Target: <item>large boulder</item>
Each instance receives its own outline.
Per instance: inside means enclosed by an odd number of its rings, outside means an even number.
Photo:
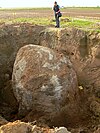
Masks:
[[[48,121],[48,122],[53,124],[54,121],[55,125],[62,122],[63,123],[67,121],[68,122],[74,117],[78,118],[78,105],[77,107],[78,101],[78,90],[77,79],[76,74],[69,59],[61,54],[57,53],[50,49],[45,47],[33,45],[30,44],[25,46],[20,49],[17,55],[16,60],[14,64],[12,79],[13,85],[13,90],[16,98],[19,104],[19,116],[24,116],[32,110],[33,112],[33,117],[37,115],[37,118]],[[74,119],[73,122],[75,121]]]

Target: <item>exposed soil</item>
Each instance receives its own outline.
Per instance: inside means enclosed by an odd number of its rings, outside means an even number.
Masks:
[[[76,29],[59,29],[51,28],[40,26],[34,26],[30,24],[22,24],[18,25],[2,25],[0,31],[0,72],[1,76],[0,87],[0,115],[1,115],[9,121],[14,121],[18,119],[18,103],[13,93],[12,84],[10,80],[11,80],[12,76],[12,70],[16,55],[19,49],[23,46],[27,44],[32,44],[44,46],[51,48],[54,50],[58,51],[60,54],[64,54],[64,56],[69,56],[70,59],[76,72],[78,78],[79,92],[80,100],[78,108],[80,108],[80,119],[74,118],[69,122],[64,121],[64,126],[65,126],[74,133],[83,133],[92,133],[99,127],[100,123],[100,112],[99,108],[100,102],[100,79],[99,81],[100,75],[100,34],[98,33],[91,33]],[[31,119],[34,113],[34,112],[30,111],[28,115],[21,119],[24,121]],[[74,119],[77,119],[77,123],[73,124]],[[39,123],[37,124],[41,125],[44,123]],[[78,131],[78,129],[81,129],[81,132]],[[12,16],[12,14],[10,11],[10,15]],[[39,116],[33,116],[37,118]],[[63,126],[63,124],[62,124],[58,126]],[[68,115],[70,116],[72,112]],[[24,15],[25,11],[23,14]]]
[[[45,10],[33,10],[35,9],[30,10],[26,9],[28,10],[6,10],[2,11],[1,9],[0,14],[0,19],[9,19],[23,17],[30,18],[34,17],[32,18],[45,18],[43,17],[51,18],[53,17],[53,13],[52,8],[50,11],[49,9],[47,10],[43,9]],[[68,9],[64,9],[62,10],[63,16],[74,17],[85,17],[83,18],[87,17],[100,19],[100,9],[87,9],[89,8],[85,9],[76,9],[66,8]]]

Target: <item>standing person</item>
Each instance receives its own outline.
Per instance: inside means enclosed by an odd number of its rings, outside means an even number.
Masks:
[[[60,13],[60,9],[59,6],[55,0],[53,9],[55,14],[56,26],[54,27],[59,28],[60,27],[60,23],[58,13]]]

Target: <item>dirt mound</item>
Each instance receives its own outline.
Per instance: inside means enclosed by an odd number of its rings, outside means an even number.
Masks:
[[[33,125],[30,123],[26,123],[19,121],[14,121],[16,122],[6,124],[6,125],[0,127],[0,132],[5,133],[72,133],[68,131],[67,128],[63,127],[50,129],[51,128],[45,127],[47,128],[42,128],[35,125]]]

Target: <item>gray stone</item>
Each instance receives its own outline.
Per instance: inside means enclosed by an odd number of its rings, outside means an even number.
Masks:
[[[60,128],[55,129],[55,133],[72,133],[68,131],[67,128],[63,127],[58,127]]]

